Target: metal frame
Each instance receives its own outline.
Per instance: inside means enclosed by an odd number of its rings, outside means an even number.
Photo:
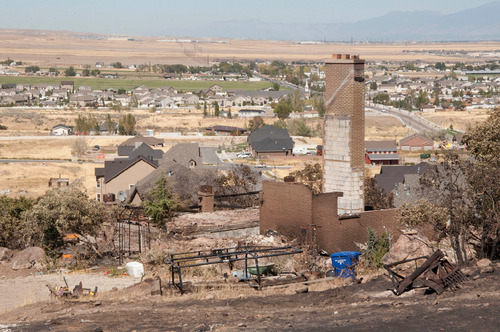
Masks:
[[[144,232],[146,235],[146,244],[150,250],[151,244],[151,239],[150,224],[149,219],[144,218],[142,215],[143,207],[138,207],[125,205],[119,215],[117,219],[118,225],[118,230],[119,246],[118,250],[119,258],[119,265],[123,264],[123,257],[126,252],[128,252],[129,257],[132,253],[131,242],[132,241],[131,234],[131,226],[133,225],[138,227],[138,252],[141,253],[143,245],[142,244],[142,237]],[[146,227],[141,224],[141,220],[143,221],[147,221],[147,230],[142,231],[142,227]],[[125,243],[127,238],[127,224],[128,226],[128,250]],[[128,212],[128,216],[124,216]]]
[[[384,267],[388,272],[391,279],[395,287],[392,291],[396,295],[400,295],[404,292],[416,287],[413,284],[423,273],[425,278],[423,286],[432,288],[438,295],[444,292],[444,290],[448,288],[453,290],[457,288],[459,284],[467,280],[467,278],[461,271],[459,267],[455,266],[445,259],[442,251],[439,249],[430,256],[424,256],[400,261],[390,264],[385,264]],[[416,267],[415,271],[406,277],[395,272],[391,269],[401,264],[407,263],[410,262],[415,262]],[[427,259],[418,268],[417,261],[422,259]]]
[[[258,259],[263,258],[302,253],[302,250],[291,246],[280,247],[262,246],[246,246],[244,247],[239,247],[215,249],[200,251],[196,251],[180,253],[175,253],[164,259],[164,263],[170,265],[172,277],[172,285],[178,287],[181,293],[184,293],[182,282],[182,268],[186,268],[207,265],[225,263],[229,263],[231,269],[234,261],[245,261],[245,274],[248,267],[248,260],[254,260],[257,273],[257,281],[260,288],[261,276],[259,270]],[[175,283],[175,274],[177,274],[179,279],[179,283]]]

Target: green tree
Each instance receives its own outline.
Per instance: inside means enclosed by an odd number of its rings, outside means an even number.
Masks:
[[[70,77],[72,76],[76,76],[76,72],[73,66],[71,66],[64,71],[65,75],[66,76]]]
[[[106,117],[105,125],[107,133],[110,134],[116,134],[115,123],[114,123],[110,114],[107,114]]]
[[[26,228],[24,214],[31,209],[34,203],[33,199],[22,196],[18,198],[10,198],[1,194],[0,199],[0,247],[6,247],[10,249],[23,249],[26,245],[24,235]]]
[[[274,91],[279,91],[280,87],[280,84],[276,82],[275,81],[272,85],[273,92]]]
[[[422,90],[419,90],[419,93],[417,99],[416,97],[415,106],[418,108],[429,103],[429,99],[426,92]]]
[[[87,249],[95,253],[100,254],[95,238],[97,238],[98,233],[103,222],[109,219],[109,212],[105,209],[103,205],[94,200],[89,198],[85,192],[79,189],[75,184],[67,188],[50,190],[40,197],[30,210],[26,213],[26,220],[27,226],[25,230],[25,237],[30,245],[41,245],[49,254],[56,255],[63,244],[62,238],[67,234],[77,234],[81,235],[80,239],[86,244]]]
[[[166,178],[162,176],[155,183],[153,188],[146,193],[146,198],[143,202],[145,209],[145,214],[150,217],[155,225],[162,227],[164,227],[166,220],[170,220],[174,211],[180,208],[180,204],[178,198],[172,191],[170,186]]]
[[[28,73],[35,73],[39,71],[40,71],[40,67],[38,66],[28,66],[25,68],[25,72]]]
[[[312,103],[314,108],[318,113],[320,118],[323,118],[325,114],[326,110],[326,107],[324,98],[321,96],[317,96],[317,95],[313,97]]]
[[[75,130],[77,133],[84,134],[90,134],[91,131],[98,125],[97,120],[91,113],[86,116],[79,114],[77,118],[76,120],[75,118]]]
[[[384,93],[379,93],[373,98],[373,102],[375,103],[387,105],[390,99],[388,94]]]
[[[130,113],[127,113],[129,114],[123,116],[119,121],[119,131],[120,135],[135,135],[136,131],[135,130],[136,120],[134,116]]]
[[[292,112],[301,112],[303,111],[304,103],[302,96],[299,90],[295,89],[291,95],[287,95],[286,100],[286,101],[291,107]]]
[[[446,70],[446,64],[443,62],[437,62],[435,65],[435,69],[440,70]]]
[[[377,90],[378,87],[377,82],[374,81],[370,83],[370,90]]]
[[[314,135],[314,131],[308,126],[306,120],[304,119],[290,119],[288,120],[287,121],[287,128],[291,135],[296,136],[312,137]]]
[[[214,101],[213,105],[214,107],[214,115],[217,117],[219,117],[220,112],[219,105],[217,101]]]
[[[371,228],[368,228],[368,240],[366,246],[362,251],[365,266],[375,269],[381,268],[383,266],[382,259],[389,250],[389,233],[385,232],[380,235],[377,234],[376,231]]]
[[[276,107],[275,106],[274,112],[278,117],[280,119],[284,119],[288,118],[292,111],[292,107],[283,99],[281,99]]]
[[[112,64],[113,68],[119,69],[123,68],[123,66],[121,62],[116,62]]]

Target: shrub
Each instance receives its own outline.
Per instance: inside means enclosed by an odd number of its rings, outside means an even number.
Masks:
[[[389,233],[385,231],[381,235],[377,235],[376,231],[368,227],[368,239],[366,248],[362,252],[364,265],[368,267],[377,269],[383,266],[382,259],[384,255],[388,252],[389,248]]]

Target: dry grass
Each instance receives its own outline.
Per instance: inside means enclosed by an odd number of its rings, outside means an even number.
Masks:
[[[84,163],[80,164],[68,162],[60,163],[26,162],[20,163],[0,163],[0,190],[11,190],[11,196],[17,196],[25,194],[31,197],[37,197],[44,194],[49,188],[48,185],[49,179],[58,177],[69,178],[71,183],[77,179],[82,179],[85,188],[89,196],[92,197],[95,195],[95,181],[94,172],[95,164]]]
[[[455,130],[456,129],[464,131],[467,129],[467,125],[473,125],[478,122],[482,122],[486,120],[488,116],[489,111],[485,109],[475,109],[477,110],[465,111],[449,111],[430,113],[426,113],[422,114],[422,116],[439,125],[448,129],[451,124]]]
[[[47,31],[45,35],[24,35],[15,30],[3,30],[0,36],[0,58],[4,59],[8,57],[43,66],[51,64],[62,66],[93,64],[98,61],[110,62],[119,61],[125,64],[162,63],[182,63],[190,65],[211,65],[213,61],[221,59],[233,59],[237,60],[252,59],[283,60],[287,61],[300,60],[323,60],[333,53],[342,53],[361,54],[365,60],[396,60],[463,61],[469,59],[457,57],[444,57],[435,55],[403,53],[404,50],[417,51],[424,50],[451,50],[484,51],[500,49],[500,42],[472,42],[403,44],[399,45],[383,44],[353,45],[347,44],[301,45],[292,42],[255,40],[232,40],[224,44],[161,43],[154,38],[140,37],[141,41],[132,42],[111,40],[105,41],[80,39],[59,33]]]

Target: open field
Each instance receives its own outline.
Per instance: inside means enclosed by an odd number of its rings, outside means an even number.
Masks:
[[[99,61],[108,63],[119,61],[126,65],[133,64],[155,63],[169,64],[182,63],[188,65],[210,66],[214,61],[225,59],[232,60],[276,60],[293,61],[304,60],[319,61],[329,57],[333,53],[343,53],[360,54],[365,60],[386,61],[400,60],[457,61],[477,60],[461,56],[441,56],[430,54],[415,54],[404,51],[440,50],[489,51],[500,49],[500,41],[438,43],[376,44],[356,44],[334,43],[314,45],[308,45],[282,41],[250,40],[225,40],[225,43],[201,43],[157,42],[162,38],[138,37],[134,41],[118,40],[100,40],[80,39],[67,32],[1,29],[0,34],[0,59],[10,58],[41,66],[54,65],[63,66],[93,64]]]
[[[487,119],[489,111],[485,109],[475,109],[477,110],[465,111],[449,111],[430,113],[425,113],[421,114],[421,116],[443,127],[449,128],[450,124],[455,129],[463,131],[467,130],[467,125],[473,125],[478,122],[481,122]]]
[[[139,86],[144,85],[150,88],[154,88],[170,86],[177,90],[190,91],[206,89],[214,84],[218,84],[224,89],[234,89],[255,91],[270,87],[272,83],[266,82],[256,82],[222,81],[219,80],[207,81],[169,80],[156,78],[132,79],[126,79],[122,78],[114,79],[98,78],[58,77],[22,77],[0,76],[0,84],[9,83],[20,83],[33,85],[40,83],[55,83],[59,84],[63,80],[70,80],[74,82],[76,89],[82,85],[88,85],[95,89],[104,89],[113,88],[118,89],[123,88],[128,90]]]

